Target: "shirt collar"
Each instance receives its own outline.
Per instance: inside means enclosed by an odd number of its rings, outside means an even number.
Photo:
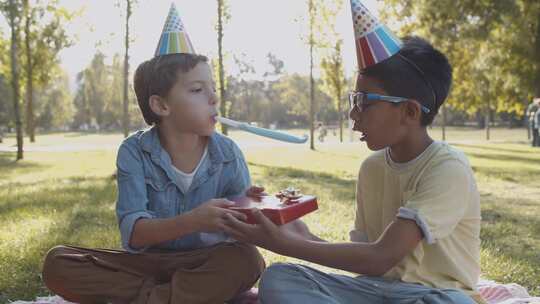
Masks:
[[[208,155],[211,162],[214,165],[235,160],[235,154],[229,146],[225,144],[223,136],[214,131],[209,138],[208,145]],[[158,162],[161,158],[162,146],[161,147],[157,126],[153,126],[143,131],[139,138],[143,150],[151,154],[151,157]]]

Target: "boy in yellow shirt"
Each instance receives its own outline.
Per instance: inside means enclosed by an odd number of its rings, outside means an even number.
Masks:
[[[360,169],[357,187],[357,213],[350,243],[329,243],[313,235],[304,223],[297,221],[291,226],[279,228],[255,210],[259,225],[249,225],[229,216],[228,233],[237,239],[252,243],[280,254],[359,274],[357,277],[325,273],[307,266],[292,264],[274,264],[263,273],[259,293],[260,303],[412,303],[484,303],[475,289],[479,275],[480,219],[479,195],[471,168],[464,154],[443,142],[431,140],[427,130],[448,95],[452,78],[451,67],[446,57],[421,37],[409,37],[400,42],[384,25],[379,23],[358,0],[351,0],[358,58],[360,69],[355,91],[350,94],[350,117],[354,122],[353,130],[363,133],[361,139],[374,153],[364,161]]]

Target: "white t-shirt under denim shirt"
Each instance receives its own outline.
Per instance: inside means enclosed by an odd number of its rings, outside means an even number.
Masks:
[[[201,165],[205,160],[207,156],[208,147],[206,146],[204,150],[203,154],[198,164],[194,170],[190,173],[186,173],[183,171],[173,166],[173,168],[176,174],[176,181],[178,186],[183,194],[187,193],[192,183],[194,177],[199,169]],[[200,237],[203,243],[209,246],[225,241],[230,241],[230,239],[224,240],[221,234],[216,235],[216,233],[207,233],[201,232]]]
[[[185,194],[189,189],[192,183],[194,177],[203,162],[207,156],[208,146],[205,146],[202,157],[201,158],[195,169],[190,173],[186,173],[181,170],[177,168],[173,165],[173,169],[175,170],[177,184],[182,192]]]

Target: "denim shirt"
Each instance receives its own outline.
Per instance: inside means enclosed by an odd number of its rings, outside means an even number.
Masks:
[[[175,173],[169,154],[162,148],[156,126],[133,134],[124,140],[119,149],[117,157],[117,172],[118,194],[116,205],[116,211],[123,248],[130,252],[140,252],[149,248],[133,248],[128,245],[136,220],[143,218],[170,218],[189,211],[214,198],[232,198],[243,194],[250,184],[249,172],[242,153],[236,144],[230,139],[215,132],[209,137],[207,157],[203,161],[195,175],[191,185],[187,192],[183,194],[176,182]],[[151,248],[174,250],[190,250],[209,246],[227,240],[228,236],[222,233],[206,233],[196,232],[175,240],[164,242]]]

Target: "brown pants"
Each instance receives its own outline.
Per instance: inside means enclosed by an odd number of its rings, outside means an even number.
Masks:
[[[240,243],[224,243],[212,247],[183,252],[153,252],[134,254],[119,250],[97,249],[90,249],[68,246],[58,246],[51,249],[46,256],[43,269],[43,279],[46,286],[52,291],[69,301],[81,303],[152,303],[196,304],[200,303],[222,304],[236,295],[251,288],[255,283],[266,266],[262,257],[255,247]]]

